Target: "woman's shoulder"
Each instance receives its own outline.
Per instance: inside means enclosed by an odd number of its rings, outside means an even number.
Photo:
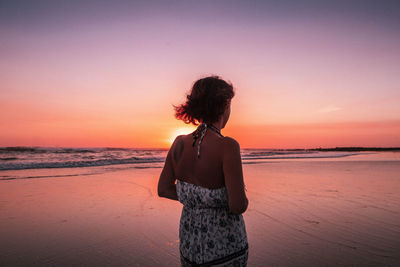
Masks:
[[[180,154],[182,151],[184,146],[185,140],[184,141],[185,135],[179,135],[177,136],[176,136],[170,148],[170,150],[171,152],[180,151]]]
[[[176,136],[170,148],[170,150],[174,150],[172,151],[178,150],[182,152],[184,146],[187,144],[191,143],[192,138],[192,134],[184,134]]]
[[[224,136],[223,141],[223,150],[222,152],[224,156],[229,154],[230,155],[240,154],[240,146],[238,141],[237,141],[233,138],[228,136]]]
[[[237,148],[235,147],[239,148],[240,146],[238,142],[239,141],[237,141],[233,138],[228,136],[224,136],[223,139],[224,147],[231,148]]]
[[[173,142],[173,144],[177,143],[178,142],[184,141],[192,137],[192,133],[188,133],[190,134],[183,134],[176,136]]]

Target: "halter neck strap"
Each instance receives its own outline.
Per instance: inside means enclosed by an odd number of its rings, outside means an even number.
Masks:
[[[192,146],[194,146],[198,138],[200,137],[200,138],[198,145],[197,156],[199,159],[200,155],[200,146],[202,142],[208,128],[214,131],[222,137],[224,136],[220,133],[220,130],[211,124],[203,123],[201,124],[200,124],[193,134],[193,141]]]

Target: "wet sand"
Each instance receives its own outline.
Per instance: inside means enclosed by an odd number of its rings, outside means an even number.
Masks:
[[[182,205],[178,202],[159,198],[156,193],[156,186],[161,168],[133,168],[139,165],[118,165],[110,167],[98,167],[9,171],[1,171],[1,176],[9,176],[10,180],[0,180],[0,266],[179,266],[178,224]],[[248,209],[244,215],[250,248],[248,266],[400,266],[400,234],[400,153],[378,153],[337,159],[297,160],[271,160],[261,163],[244,165],[245,182],[250,203]],[[37,177],[41,178],[11,179],[17,177]]]

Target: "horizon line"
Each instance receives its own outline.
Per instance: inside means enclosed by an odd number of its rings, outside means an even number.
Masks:
[[[320,147],[306,148],[276,148],[254,147],[244,147],[239,149],[248,149],[271,150],[317,150],[340,149],[364,149],[362,150],[371,149],[381,149],[400,150],[400,147],[395,146],[391,146],[387,147],[388,146],[344,146],[328,147],[324,147],[318,146]],[[155,147],[118,147],[104,146],[88,147],[74,146],[76,147],[66,146],[0,146],[0,149],[21,148],[70,148],[75,149],[73,148],[92,149],[104,148],[117,149],[131,149],[152,150],[169,150],[169,148]]]

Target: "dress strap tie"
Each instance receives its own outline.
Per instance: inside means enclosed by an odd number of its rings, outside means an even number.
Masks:
[[[203,123],[201,124],[200,124],[193,134],[193,141],[192,146],[194,147],[195,144],[198,138],[200,137],[200,139],[198,143],[197,157],[199,158],[200,156],[200,146],[203,140],[207,130],[209,128],[213,130],[218,133],[222,138],[223,136],[220,132],[220,130],[211,124]]]

